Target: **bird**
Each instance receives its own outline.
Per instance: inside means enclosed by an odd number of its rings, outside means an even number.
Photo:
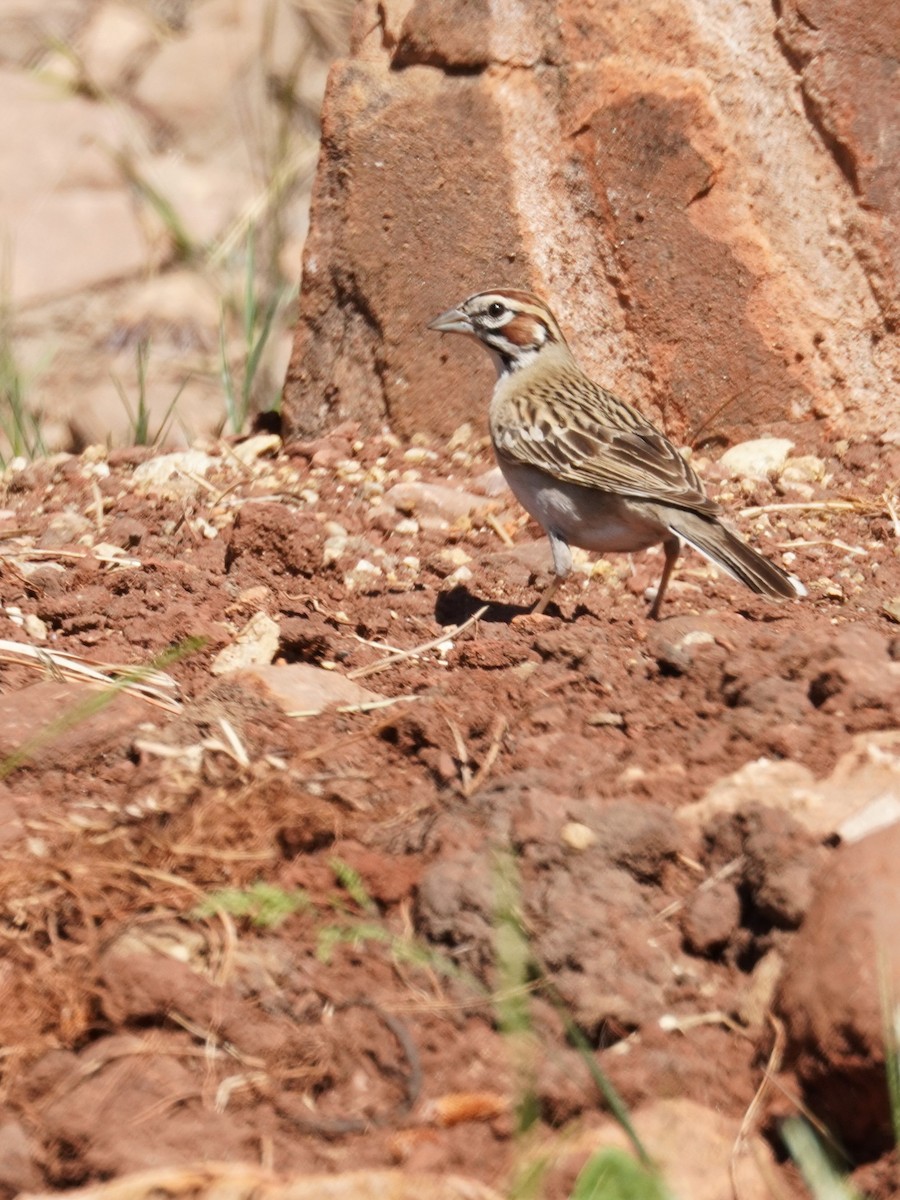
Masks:
[[[670,440],[634,407],[591,379],[578,364],[550,308],[538,297],[524,290],[497,289],[476,293],[428,323],[429,330],[473,336],[490,354],[498,373],[489,408],[489,428],[498,465],[517,500],[545,531],[550,543],[554,575],[532,611],[541,614],[572,569],[572,545],[602,554],[639,551],[661,543],[664,554],[663,573],[647,616],[656,620],[682,547],[686,543],[752,591],[771,598],[798,598],[807,594],[802,582],[756,551],[722,521],[720,506],[707,496],[699,476]]]

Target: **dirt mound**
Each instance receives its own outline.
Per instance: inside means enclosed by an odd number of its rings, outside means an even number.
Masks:
[[[788,480],[721,482],[720,495],[760,547],[788,562],[812,593],[807,603],[769,605],[686,556],[661,623],[648,624],[643,593],[659,574],[652,554],[582,565],[543,619],[527,614],[542,581],[547,550],[496,483],[486,446],[465,431],[447,447],[358,438],[348,426],[326,439],[285,448],[268,436],[166,456],[141,451],[56,458],[6,472],[0,522],[3,786],[0,790],[3,1102],[1,1187],[8,1195],[204,1161],[260,1162],[282,1173],[390,1166],[471,1176],[500,1188],[538,1152],[514,1134],[529,1119],[544,1156],[567,1153],[557,1130],[603,1120],[598,1086],[569,1040],[573,1020],[630,1107],[680,1096],[739,1123],[756,1090],[772,971],[803,919],[828,835],[778,807],[812,791],[863,738],[900,725],[897,521],[890,490],[899,464],[892,444],[817,446],[823,482],[792,491]],[[790,769],[754,795],[750,778],[767,764]],[[547,1193],[563,1195],[573,1172],[561,1169]],[[364,687],[352,699],[332,685],[350,678]]]

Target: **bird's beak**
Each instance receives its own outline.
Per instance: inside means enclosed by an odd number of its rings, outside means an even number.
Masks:
[[[473,326],[470,318],[460,308],[453,308],[438,316],[428,324],[427,329],[443,332],[473,333]]]

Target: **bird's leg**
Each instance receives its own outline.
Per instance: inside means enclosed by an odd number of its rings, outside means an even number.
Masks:
[[[677,537],[673,537],[663,543],[665,558],[664,566],[659,585],[648,615],[650,619],[658,619],[662,603],[668,584],[681,550],[681,540]]]
[[[570,574],[572,567],[572,556],[568,543],[558,535],[553,532],[548,532],[552,555],[554,575],[549,584],[542,594],[532,612],[535,616],[543,613],[562,581]]]
[[[554,575],[550,582],[541,595],[538,601],[532,610],[532,615],[538,615],[543,613],[562,581],[559,576]]]

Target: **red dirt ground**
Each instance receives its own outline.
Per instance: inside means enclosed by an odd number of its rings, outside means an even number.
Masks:
[[[110,1178],[131,1170],[207,1160],[264,1162],[277,1168],[332,1171],[387,1164],[474,1176],[502,1188],[521,1159],[515,1112],[530,1095],[541,1133],[600,1122],[604,1106],[579,1054],[566,1041],[563,1013],[575,1020],[628,1105],[681,1096],[740,1119],[760,1082],[768,1034],[738,1019],[757,962],[788,942],[803,913],[767,899],[778,871],[828,855],[786,815],[763,810],[719,819],[702,832],[675,815],[725,775],[764,755],[827,773],[856,732],[900,725],[900,697],[885,681],[900,638],[883,607],[900,596],[899,540],[889,492],[900,472],[900,447],[871,441],[797,447],[824,459],[826,479],[794,490],[767,482],[718,489],[749,537],[779,556],[787,545],[811,598],[779,606],[758,599],[686,555],[660,624],[648,623],[643,593],[659,573],[659,556],[622,557],[567,584],[545,618],[526,615],[543,582],[547,550],[504,492],[447,524],[421,507],[407,519],[382,497],[403,478],[490,492],[488,448],[464,435],[450,449],[364,440],[350,428],[269,458],[262,443],[206,447],[216,460],[151,487],[134,476],[152,450],[64,456],[6,472],[0,519],[0,638],[109,664],[158,664],[178,682],[177,700],[165,708],[125,691],[92,708],[98,693],[42,659],[25,666],[4,642],[0,710],[0,836],[2,1137],[19,1139],[0,1174],[5,1194]],[[278,661],[322,665],[397,703],[291,718],[250,674],[212,675],[213,660],[259,611],[279,623]],[[239,914],[237,898],[210,904],[209,896],[264,883],[296,901],[275,923]],[[695,901],[699,884],[741,853],[752,867],[705,908]],[[391,652],[436,642],[443,643],[365,674]],[[548,1181],[548,1196],[566,1195],[572,1164]],[[482,618],[453,635],[484,604]]]

